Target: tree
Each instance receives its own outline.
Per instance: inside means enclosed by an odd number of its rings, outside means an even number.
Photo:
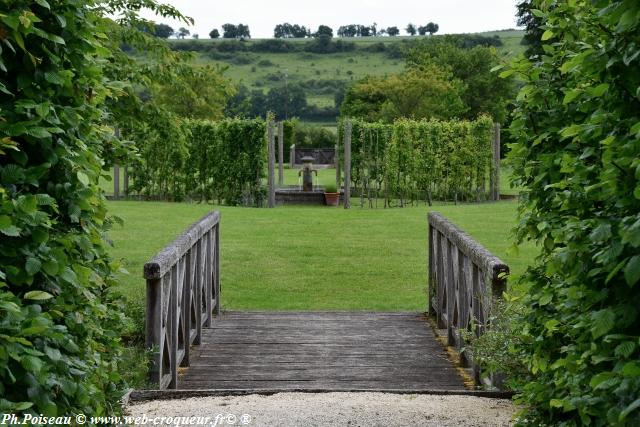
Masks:
[[[534,8],[532,0],[522,0],[517,5],[517,25],[525,27],[525,33],[521,42],[527,47],[525,53],[527,57],[543,54],[542,43],[543,45],[541,38],[544,30],[542,28],[542,19],[531,12]]]
[[[190,31],[187,29],[183,27],[180,27],[178,31],[178,37],[182,39],[183,39],[187,36],[190,35]]]
[[[428,31],[426,26],[419,26],[417,29],[419,35],[424,36]]]
[[[333,32],[332,28],[325,25],[321,25],[317,28],[319,29],[314,33],[314,37],[318,37],[327,36],[331,38],[333,37]]]
[[[391,26],[386,29],[387,34],[392,37],[398,36],[400,33],[400,31],[397,26]]]
[[[222,25],[223,34],[223,38],[228,39],[234,39],[239,37],[238,30],[237,26],[233,24],[227,23]]]
[[[516,100],[515,116],[510,129],[517,141],[508,157],[514,168],[515,184],[527,188],[520,199],[517,240],[539,242],[539,256],[521,277],[523,315],[516,330],[522,331],[523,348],[518,349],[524,356],[529,375],[523,379],[518,401],[524,402],[522,418],[528,425],[597,426],[638,426],[640,422],[640,267],[640,103],[637,90],[640,84],[640,2],[619,0],[572,2],[550,2],[535,0],[530,3],[531,9],[542,25],[540,43],[545,55],[521,59],[502,74],[516,73],[523,86]]]
[[[249,27],[248,25],[245,25],[241,23],[237,25],[236,30],[237,32],[236,37],[242,39],[247,38],[251,38]]]
[[[339,37],[356,37],[358,34],[358,26],[354,24],[350,24],[352,25],[342,26],[338,29],[338,33],[337,33]]]
[[[160,82],[151,89],[156,101],[166,109],[181,117],[215,120],[223,119],[224,115],[224,107],[229,99],[235,94],[235,90],[230,82],[222,74],[218,69],[210,66],[195,67],[187,66],[177,68],[175,77],[168,82]]]
[[[406,55],[407,69],[420,69],[425,66],[434,65],[449,70],[453,76],[464,83],[465,89],[461,93],[461,97],[467,108],[464,118],[473,119],[484,113],[490,114],[495,121],[502,122],[506,119],[506,110],[507,104],[515,95],[515,86],[512,78],[500,78],[497,73],[492,73],[491,69],[501,64],[501,60],[495,49],[482,46],[466,49],[455,44],[455,39],[436,39],[423,40],[416,44]]]
[[[214,29],[209,33],[209,37],[212,39],[216,39],[220,37],[220,33],[219,33],[218,29]]]
[[[199,40],[199,34],[195,33],[192,35],[192,38],[197,40],[198,38]]]
[[[278,120],[282,120],[291,117],[303,115],[307,106],[306,92],[299,84],[290,84],[286,86],[284,85],[270,89],[266,98],[266,109],[273,112]]]
[[[425,118],[448,119],[460,116],[466,109],[460,97],[463,87],[462,83],[454,78],[448,71],[432,65],[422,70],[411,70],[405,73],[382,77],[368,77],[357,83],[348,90],[342,103],[341,113],[343,116],[360,118],[370,121],[384,121],[390,123],[399,118],[405,118],[418,119]]]
[[[157,37],[163,38],[167,38],[171,37],[174,33],[174,32],[173,28],[166,24],[156,24],[154,30],[154,35]]]
[[[416,34],[417,30],[416,26],[414,24],[410,23],[409,23],[405,29],[408,35],[413,36]]]
[[[435,23],[431,22],[429,22],[426,26],[425,28],[427,32],[431,35],[435,34],[439,29],[439,25]]]

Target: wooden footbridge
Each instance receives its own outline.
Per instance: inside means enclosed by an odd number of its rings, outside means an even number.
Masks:
[[[247,312],[221,311],[219,213],[214,211],[196,223],[145,265],[144,275],[147,281],[146,345],[153,350],[151,381],[165,394],[177,389],[183,395],[191,390],[224,393],[269,393],[281,391],[374,391],[453,393],[470,393],[480,380],[480,370],[467,355],[456,361],[450,349],[463,346],[460,329],[483,333],[492,299],[500,296],[504,288],[508,267],[439,214],[429,213],[428,264],[429,301],[427,313],[329,312]],[[464,368],[472,375],[465,382]]]

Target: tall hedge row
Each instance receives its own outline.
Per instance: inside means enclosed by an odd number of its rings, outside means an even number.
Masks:
[[[487,116],[483,116],[474,121],[450,121],[428,120],[415,121],[403,119],[391,124],[370,123],[362,121],[352,121],[352,177],[354,185],[364,197],[384,197],[389,203],[397,199],[402,206],[409,201],[425,200],[430,204],[434,199],[460,201],[480,201],[488,198],[488,186],[492,163],[492,120]],[[341,139],[344,127],[343,122],[340,128]]]
[[[112,273],[117,266],[108,256],[104,236],[110,222],[102,194],[97,186],[102,170],[104,148],[109,132],[103,125],[106,116],[105,99],[115,96],[119,84],[108,80],[100,66],[112,58],[105,44],[106,20],[100,2],[75,0],[45,1],[9,0],[0,5],[0,168],[0,413],[43,415],[48,417],[77,414],[96,415],[117,413],[124,386],[119,370],[121,355],[120,331],[123,325],[122,308],[109,290],[115,279]],[[114,11],[133,13],[126,4],[114,4]]]
[[[523,83],[511,129],[517,141],[510,151],[517,183],[528,188],[522,198],[518,235],[520,240],[530,239],[540,243],[541,254],[522,279],[527,291],[522,303],[527,309],[522,322],[525,361],[530,373],[520,397],[527,410],[519,422],[528,425],[591,426],[640,425],[640,2],[619,0],[556,2],[533,0],[531,11],[542,23],[541,42],[544,54],[519,61],[504,74],[517,73]]]
[[[172,115],[156,118],[154,126],[140,126],[127,132],[128,137],[135,140],[139,155],[138,162],[130,166],[133,180],[132,192],[168,200],[182,200],[215,201],[232,205],[260,205],[264,195],[261,182],[265,175],[266,151],[266,123],[262,120],[227,119],[216,122],[204,120],[183,120]]]

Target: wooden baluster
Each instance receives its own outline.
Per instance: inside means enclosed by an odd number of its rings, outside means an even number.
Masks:
[[[435,231],[432,225],[429,222],[428,229],[428,300],[427,311],[428,315],[433,316],[435,313],[433,302],[436,290],[435,285],[435,272],[434,233]]]
[[[220,270],[220,253],[219,230],[219,224],[214,226],[215,240],[215,248],[214,265],[215,275],[214,279],[216,300],[215,313],[216,316],[219,316],[221,311],[221,303]]]
[[[192,303],[191,299],[192,287],[192,270],[191,259],[192,249],[189,249],[185,255],[184,260],[184,275],[183,296],[182,317],[183,323],[185,344],[184,349],[184,356],[180,366],[189,366],[190,362],[191,329],[191,313]]]
[[[213,263],[212,238],[212,232],[208,231],[203,237],[205,248],[205,289],[206,310],[207,316],[204,326],[208,328],[211,327],[213,310],[212,309],[213,290],[212,269]]]
[[[454,271],[453,252],[453,244],[447,237],[446,242],[446,272],[447,304],[447,327],[448,345],[455,345],[455,340],[453,336],[454,325],[455,293]]]
[[[198,240],[195,245],[196,255],[194,277],[194,287],[195,293],[194,293],[196,309],[196,337],[194,340],[194,345],[200,345],[202,336],[202,294],[201,292],[202,286],[201,267],[202,263],[201,248],[202,240]]]
[[[147,296],[146,303],[146,334],[145,341],[147,349],[152,349],[153,351],[149,376],[150,382],[160,384],[161,376],[162,348],[162,289],[160,279],[147,279],[146,284],[146,292]]]
[[[170,348],[166,350],[170,351],[170,365],[171,381],[168,388],[177,389],[178,347],[178,323],[177,319],[178,315],[178,269],[176,264],[171,269],[170,283],[171,283],[169,299],[169,322],[168,326],[169,344]]]

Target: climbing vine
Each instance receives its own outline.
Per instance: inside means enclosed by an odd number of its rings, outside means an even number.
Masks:
[[[488,181],[492,166],[492,120],[487,116],[483,116],[474,121],[451,121],[425,120],[417,121],[401,119],[392,124],[372,123],[357,120],[352,122],[352,178],[354,187],[359,190],[362,206],[366,197],[371,207],[380,196],[385,199],[385,205],[403,205],[423,200],[430,204],[434,199],[458,201],[479,201],[488,199]],[[339,138],[343,139],[344,125],[342,121],[339,130]]]
[[[265,122],[261,120],[228,119],[217,121],[181,119],[172,114],[160,115],[154,113],[143,125],[127,131],[127,135],[135,140],[139,155],[138,161],[132,165],[132,192],[169,200],[191,199],[201,201],[215,201],[232,205],[261,205],[263,197],[262,180],[265,173],[266,151]]]

